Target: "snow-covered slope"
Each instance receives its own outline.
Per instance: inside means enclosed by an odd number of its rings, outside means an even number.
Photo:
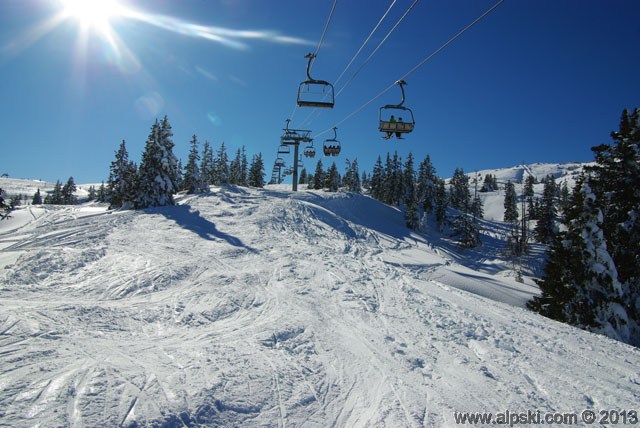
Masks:
[[[509,180],[513,183],[518,195],[522,195],[522,188],[525,178],[530,175],[536,178],[537,182],[534,186],[534,193],[539,196],[542,195],[544,185],[542,180],[549,175],[553,176],[559,186],[561,186],[566,182],[569,189],[574,187],[578,178],[583,172],[585,167],[595,163],[565,163],[561,164],[539,163],[528,165],[517,165],[512,167],[495,169],[482,170],[467,174],[470,178],[471,184],[476,173],[479,178],[479,186],[480,188],[487,173],[495,176],[501,189],[493,192],[480,193],[484,208],[484,217],[489,220],[502,220],[504,213],[504,186]],[[473,184],[471,189],[473,192]]]
[[[109,212],[94,206],[23,208],[0,232],[0,426],[25,427],[166,426],[409,427],[454,425],[454,411],[580,411],[584,409],[635,409],[640,399],[640,351],[624,344],[545,319],[521,307],[537,291],[529,277],[522,285],[511,278],[508,262],[501,258],[500,224],[486,222],[485,246],[474,252],[459,253],[442,235],[409,233],[400,212],[364,196],[305,191],[293,193],[275,187],[262,190],[229,187],[201,196],[183,197],[178,206],[138,211]]]

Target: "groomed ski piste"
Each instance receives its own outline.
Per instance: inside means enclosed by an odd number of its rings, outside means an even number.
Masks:
[[[525,309],[525,302],[538,292],[532,277],[538,275],[541,247],[533,246],[531,258],[524,261],[524,284],[515,280],[513,263],[504,256],[505,225],[498,221],[483,221],[483,247],[464,251],[432,228],[419,233],[406,229],[401,211],[362,195],[304,190],[294,193],[281,186],[254,189],[213,186],[208,194],[178,196],[176,206],[134,211],[107,211],[105,206],[86,204],[74,206],[24,206],[0,224],[0,426],[7,427],[432,427],[455,426],[454,412],[570,412],[637,409],[640,401],[640,353],[636,348],[541,317]]]

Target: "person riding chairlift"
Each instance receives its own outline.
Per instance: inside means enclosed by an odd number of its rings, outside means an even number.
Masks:
[[[389,121],[390,124],[394,123],[395,125],[396,121],[396,120],[394,116],[392,114]],[[392,137],[393,133],[392,131],[387,131],[387,139],[390,139]]]
[[[398,120],[398,124],[399,124],[397,129],[399,130],[402,129],[402,125],[403,121],[401,117],[399,117]],[[401,139],[401,132],[399,131],[395,132],[396,138]]]

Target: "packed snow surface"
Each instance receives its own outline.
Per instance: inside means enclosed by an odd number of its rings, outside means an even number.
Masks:
[[[538,291],[529,275],[523,283],[515,282],[511,264],[502,254],[501,223],[483,222],[483,246],[474,251],[462,251],[437,232],[411,233],[404,225],[402,213],[363,195],[304,191],[293,193],[278,187],[251,189],[226,187],[201,196],[182,196],[177,206],[135,211],[110,211],[96,205],[22,207],[0,228],[0,427],[187,426],[268,427],[390,427],[455,426],[454,411],[491,412],[539,410],[543,412],[579,412],[584,409],[636,409],[640,399],[640,352],[633,347],[552,321],[524,309],[525,302]]]

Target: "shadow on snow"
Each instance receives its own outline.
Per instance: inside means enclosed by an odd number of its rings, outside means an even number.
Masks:
[[[257,252],[254,248],[247,246],[238,238],[218,230],[214,223],[202,217],[198,210],[192,210],[189,204],[178,205],[156,208],[148,210],[146,212],[160,214],[173,221],[179,226],[196,234],[203,239],[213,241],[220,239],[225,241],[233,246],[244,248],[251,252]]]

